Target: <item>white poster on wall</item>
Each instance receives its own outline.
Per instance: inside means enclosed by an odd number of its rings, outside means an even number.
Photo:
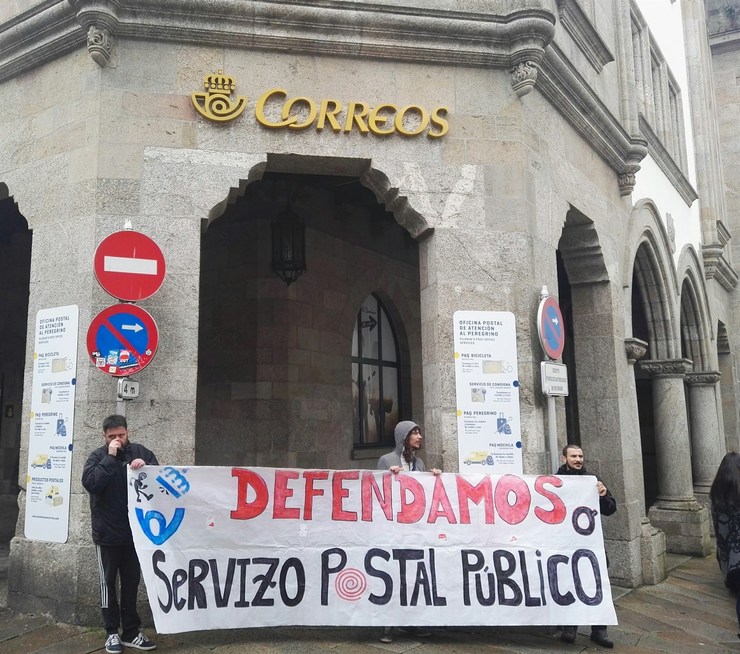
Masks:
[[[454,345],[459,463],[460,471],[481,471],[497,474],[522,474],[522,453],[515,318],[512,312],[472,311],[457,311],[454,315]]]
[[[28,463],[26,481],[25,537],[29,539],[51,542],[66,542],[68,536],[70,486],[73,440],[79,311],[76,305],[39,310],[36,316]]]

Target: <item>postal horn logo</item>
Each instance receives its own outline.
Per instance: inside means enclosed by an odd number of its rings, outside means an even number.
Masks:
[[[237,95],[232,100],[232,95],[236,89],[236,84],[234,78],[228,75],[224,75],[221,68],[216,74],[210,74],[204,77],[205,92],[193,92],[191,96],[193,104],[197,112],[205,118],[217,122],[226,122],[235,119],[243,112],[247,105],[247,97]]]

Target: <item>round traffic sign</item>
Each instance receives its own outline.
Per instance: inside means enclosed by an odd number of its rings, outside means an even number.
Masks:
[[[540,342],[546,355],[551,359],[557,359],[561,357],[565,343],[565,330],[561,311],[557,299],[549,295],[541,301],[539,307],[537,321],[538,331]]]
[[[148,298],[160,288],[165,276],[165,261],[161,249],[151,238],[139,232],[128,230],[122,230],[114,233],[105,238],[97,247],[94,258],[94,270],[96,278],[104,290],[119,300],[134,302]]]
[[[117,304],[103,310],[93,319],[87,333],[87,347],[88,353],[96,368],[107,374],[118,377],[132,375],[147,366],[156,353],[159,335],[155,321],[147,311],[133,304]]]

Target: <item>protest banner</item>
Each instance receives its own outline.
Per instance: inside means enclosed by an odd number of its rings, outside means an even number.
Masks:
[[[129,473],[129,518],[158,633],[281,625],[517,625],[616,624],[606,564],[595,477],[406,473],[357,470],[312,470],[255,468],[147,466]]]

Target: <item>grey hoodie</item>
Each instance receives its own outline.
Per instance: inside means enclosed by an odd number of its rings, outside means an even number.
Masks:
[[[419,427],[414,421],[400,421],[395,428],[394,434],[396,445],[395,450],[380,457],[377,464],[377,469],[387,471],[393,466],[403,466],[402,454],[404,447],[404,442],[406,438],[413,429]],[[413,462],[412,468],[416,471],[425,471],[425,467],[424,463],[420,458],[415,456]]]

